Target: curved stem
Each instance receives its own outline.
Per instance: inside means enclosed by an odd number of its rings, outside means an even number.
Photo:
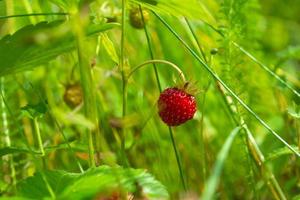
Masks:
[[[166,64],[170,66],[178,72],[180,77],[183,82],[187,82],[186,81],[185,77],[181,69],[176,65],[175,64],[165,60],[158,60],[154,59],[156,60],[150,60],[146,61],[135,67],[131,70],[127,76],[127,80],[131,77],[133,73],[142,67],[148,65],[148,64],[159,63]]]

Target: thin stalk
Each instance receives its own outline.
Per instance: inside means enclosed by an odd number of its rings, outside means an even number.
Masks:
[[[187,18],[186,17],[184,18],[186,23],[187,23],[189,29],[192,34],[193,37],[196,42],[197,45],[203,58],[206,63],[208,63],[203,49],[202,46],[201,46],[199,41],[194,30],[193,29],[191,24]]]
[[[300,120],[295,120],[295,126],[298,139],[298,143],[297,141],[298,145],[298,149],[300,152]]]
[[[73,156],[74,156],[74,158],[81,173],[85,173],[84,172],[83,168],[76,155],[68,140],[57,120],[52,117],[52,113],[50,116],[53,118],[54,122],[56,125],[59,131],[63,137],[64,140]]]
[[[121,48],[120,65],[122,76],[122,116],[123,118],[126,116],[127,102],[127,82],[125,70],[124,64],[125,65],[125,30],[126,8],[126,0],[122,0],[122,15],[121,34]],[[122,162],[124,166],[128,166],[125,147],[126,137],[126,133],[124,128],[122,128],[121,133],[121,154]]]
[[[57,120],[52,116],[54,116],[51,108],[44,100],[42,97],[42,96],[39,91],[35,89],[34,85],[30,82],[29,83],[30,85],[33,90],[35,90],[35,93],[39,95],[38,96],[41,102],[43,102],[44,106],[47,107],[48,112],[51,119],[52,120],[53,120],[55,125],[56,125],[58,130],[61,134],[70,151],[74,157],[75,160],[78,166],[81,173],[85,172],[84,171],[83,168],[78,159],[75,153],[68,140],[67,139],[66,135],[64,133],[62,128],[59,124]],[[11,114],[12,116],[12,111]]]
[[[150,56],[151,59],[154,60],[154,57],[152,48],[151,44],[150,35],[147,28],[144,18],[142,11],[142,9],[140,5],[139,6],[140,14],[142,18],[143,24],[145,24],[144,26],[144,30],[147,42],[149,52]],[[155,63],[153,63],[153,67],[156,79],[157,85],[160,93],[162,90],[162,89],[160,81],[158,72],[157,67]]]
[[[203,180],[204,183],[207,177],[207,159],[205,149],[206,144],[204,134],[204,121],[205,107],[206,97],[207,91],[210,85],[210,82],[206,89],[204,94],[203,101],[202,106],[201,104],[202,112],[202,113],[200,121],[201,128],[200,129],[200,134],[201,144],[200,142],[201,147],[201,151],[203,167],[202,166]]]
[[[0,16],[0,20],[3,19],[14,18],[19,17],[23,17],[38,16],[47,16],[51,15],[49,16],[58,15],[69,15],[69,13],[29,13],[27,14],[20,14],[12,15],[4,16]]]
[[[178,168],[180,175],[181,182],[185,191],[187,191],[187,189],[184,178],[182,165],[181,164],[178,152],[175,141],[173,134],[172,128],[170,126],[169,128],[169,132],[172,143],[172,144],[176,158],[176,160]]]
[[[184,182],[183,170],[180,163],[179,156],[177,151],[176,144],[171,127],[168,128],[169,132],[172,142],[173,149],[175,153],[177,164],[179,171],[179,172],[181,179],[182,184],[184,188],[184,190],[188,190],[186,188],[185,180]],[[139,4],[140,15],[141,13],[143,23],[145,24],[144,28],[145,34],[147,40],[148,48],[150,56],[151,59],[154,60],[154,57],[151,45],[150,35],[149,34],[147,28],[142,11],[141,7]],[[160,93],[162,90],[162,89],[158,73],[158,70],[155,62],[153,62],[153,67],[156,79],[157,85]],[[177,65],[175,69],[178,71],[177,68],[178,68]],[[183,74],[181,71],[179,74]]]
[[[300,93],[289,84],[279,77],[276,73],[271,70],[265,65],[257,59],[251,54],[242,47],[235,42],[233,41],[231,41],[236,47],[251,59],[256,63],[263,69],[272,76],[289,89],[296,95],[299,97],[300,97]],[[206,25],[207,25],[214,31],[220,35],[220,36],[225,37],[224,34],[213,26],[208,23],[203,21]],[[282,61],[277,65],[278,66]]]
[[[41,173],[42,178],[45,183],[47,189],[50,194],[50,195],[52,199],[56,199],[56,196],[53,190],[46,177],[43,171],[39,172]]]
[[[88,142],[89,160],[89,164],[91,168],[96,166],[95,157],[95,153],[94,142],[93,144],[95,134],[100,134],[98,119],[97,107],[96,98],[96,93],[92,77],[91,68],[88,57],[84,53],[85,46],[84,41],[85,36],[83,30],[82,26],[84,26],[84,22],[81,17],[80,13],[76,13],[73,17],[73,27],[76,34],[77,52],[79,64],[79,68],[81,80],[81,83],[83,88],[84,108],[86,117],[94,124],[94,128],[88,130]]]
[[[149,60],[142,63],[135,67],[129,72],[127,76],[127,81],[132,75],[132,74],[142,67],[148,65],[148,64],[157,63],[165,64],[171,67],[177,71],[182,82],[186,82],[185,76],[184,75],[180,68],[176,65],[175,64],[165,60],[160,60],[156,59],[158,60]]]
[[[189,30],[192,34],[196,42],[198,49],[200,49],[200,52],[205,62],[212,66],[213,64],[213,56],[211,55],[208,63],[205,54],[199,41],[188,19],[186,17],[185,20],[189,28]],[[252,163],[251,162],[248,149],[246,145],[245,148],[248,164],[250,171],[251,180],[250,180],[253,190],[253,194],[256,195],[256,192],[253,179],[254,179]],[[201,119],[202,126],[201,129],[202,146],[203,158],[203,176],[205,182],[206,176],[206,161],[204,151],[204,145],[203,126],[203,116],[202,114]],[[202,108],[204,107],[204,102],[203,103]],[[226,98],[223,98],[223,100],[226,100]],[[204,95],[204,100],[205,102],[205,97]],[[245,144],[248,144],[246,142],[245,140]],[[247,139],[247,135],[245,138]],[[223,95],[220,96],[224,97]],[[254,198],[257,199],[257,197]]]
[[[32,13],[33,12],[32,9],[31,5],[28,0],[22,0],[23,5],[25,8],[27,13]],[[37,21],[35,17],[34,16],[30,16],[29,18],[31,23],[34,24],[36,24]]]
[[[39,124],[36,116],[33,120],[34,126],[34,128],[38,144],[40,151],[42,157],[43,155],[44,157],[45,153],[42,140],[40,131]]]
[[[0,85],[1,101],[1,107],[2,121],[4,136],[5,136],[4,139],[5,142],[7,147],[10,147],[11,145],[10,130],[8,126],[8,123],[7,114],[5,110],[6,105],[5,98],[4,82],[5,82],[3,76],[0,81]],[[16,177],[16,172],[14,164],[13,156],[11,155],[10,155],[3,157],[4,160],[8,160],[10,169],[12,184],[15,190],[16,182],[17,182]]]
[[[214,79],[220,83],[230,94],[233,98],[237,100],[254,118],[261,124],[272,134],[280,141],[292,151],[296,156],[300,157],[300,153],[296,150],[289,144],[278,134],[263,120],[242,100],[235,93],[225,83],[203,60],[199,57],[197,53],[193,51],[193,50],[175,31],[166,21],[157,14],[153,12],[156,17],[160,20],[173,35],[184,45],[193,56],[193,57],[197,59],[200,63]]]
[[[289,89],[296,95],[299,97],[300,97],[300,93],[295,90],[290,84],[286,82],[282,79],[274,72],[261,62],[257,59],[251,54],[242,47],[236,43],[234,42],[232,42],[236,47],[246,55],[252,60],[256,63],[263,69],[276,79],[278,81]]]
[[[8,109],[6,110],[5,93],[5,78],[1,76],[0,83],[0,91],[2,99],[1,102],[1,108],[2,112],[1,113],[4,136],[4,141],[6,146],[10,147],[11,143],[9,123],[8,119],[7,114]],[[16,190],[16,185],[17,181],[16,176],[16,170],[14,164],[13,155],[9,155],[4,157],[3,158],[3,159],[8,161],[10,170],[11,182],[12,185],[14,190]],[[12,0],[5,2],[7,14],[14,14],[14,2],[15,1]],[[15,25],[14,27],[15,22],[12,18],[11,20],[8,20],[8,30],[10,33],[14,31]]]

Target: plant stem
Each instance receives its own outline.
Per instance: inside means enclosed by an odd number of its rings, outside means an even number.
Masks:
[[[151,44],[150,35],[148,31],[147,26],[144,19],[144,15],[143,15],[141,6],[139,4],[140,15],[141,15],[144,26],[144,30],[147,42],[149,52],[150,56],[151,59],[154,60],[154,57],[152,48]],[[153,67],[156,79],[157,85],[160,93],[162,90],[162,89],[159,77],[158,71],[155,63],[153,63]]]
[[[172,142],[173,149],[175,153],[177,164],[179,171],[179,172],[181,179],[182,184],[184,188],[184,190],[187,190],[186,187],[184,179],[183,172],[180,162],[179,157],[177,150],[175,141],[171,127],[168,128],[169,132]],[[151,45],[150,35],[149,34],[147,28],[142,11],[141,6],[139,6],[141,16],[142,16],[143,23],[145,24],[144,28],[145,34],[147,40],[148,48],[150,56],[151,59],[154,60],[154,57]],[[157,85],[160,93],[162,90],[162,89],[160,81],[156,64],[153,61],[153,67],[156,79]],[[178,71],[179,68],[175,65],[175,69]],[[183,72],[180,70],[179,74],[181,75],[182,74],[183,76]],[[173,64],[170,65],[174,68]],[[185,80],[184,76],[183,79],[184,80]]]
[[[3,19],[14,18],[19,17],[23,17],[38,16],[46,16],[57,15],[61,15],[66,16],[64,15],[69,15],[69,13],[31,13],[27,14],[20,14],[12,15],[4,16],[0,16],[0,20]]]
[[[299,97],[300,97],[300,93],[296,91],[293,87],[282,79],[274,72],[261,62],[257,59],[251,54],[242,47],[236,43],[234,42],[232,42],[236,47],[246,55],[252,60],[256,63],[263,69],[272,76],[278,81],[285,86],[290,90],[296,95]]]
[[[122,15],[121,34],[121,48],[120,65],[122,76],[122,116],[123,118],[126,116],[127,102],[127,80],[125,70],[125,66],[124,68],[125,62],[125,31],[126,7],[126,0],[122,0]],[[122,128],[121,133],[121,157],[123,165],[127,167],[128,165],[126,154],[125,146],[126,138],[126,133],[125,128]]]
[[[32,9],[31,5],[28,0],[22,0],[22,3],[27,13],[32,13]],[[33,16],[31,16],[29,17],[31,24],[36,24],[37,21],[35,17]]]
[[[169,132],[172,143],[172,144],[176,158],[178,168],[180,175],[181,182],[185,191],[187,191],[187,189],[184,178],[183,173],[183,171],[179,156],[175,141],[173,134],[172,128],[170,126],[169,128]]]
[[[170,66],[177,71],[182,81],[182,82],[186,82],[185,76],[184,75],[180,68],[176,65],[175,64],[165,60],[149,60],[147,61],[146,61],[140,64],[132,69],[127,76],[127,79],[129,79],[135,71],[136,71],[142,67],[149,64],[155,63],[159,63],[166,64]]]
[[[34,128],[38,144],[40,151],[42,157],[43,155],[44,157],[45,153],[42,140],[40,132],[39,125],[37,118],[36,116],[33,120],[34,126]]]
[[[193,37],[196,42],[198,49],[199,49],[202,56],[202,57],[207,64],[207,60],[204,52],[202,46],[201,46],[199,41],[194,30],[193,29],[188,19],[186,17],[184,18],[188,26],[191,33],[192,33]]]
[[[238,115],[237,111],[237,107],[232,103],[233,101],[231,98],[231,96],[227,95],[225,90],[221,85],[221,84],[217,82],[217,84],[219,91],[222,95],[226,105],[231,114],[231,116],[234,121],[236,125],[238,125],[242,126],[242,127],[246,133],[247,137],[247,146],[251,155],[253,158],[257,166],[260,170],[260,172],[265,180],[266,183],[275,199],[280,199],[285,200],[286,198],[276,179],[273,174],[268,168],[265,164],[265,160],[264,156],[260,150],[252,134],[247,125],[241,115],[237,120],[234,115]]]
[[[1,102],[1,110],[2,122],[4,137],[5,145],[8,147],[12,146],[11,145],[10,130],[8,126],[8,121],[7,117],[6,108],[8,109],[8,108],[5,101],[5,91],[4,87],[5,79],[2,77],[0,80],[0,84]],[[8,156],[4,156],[3,159],[8,161],[9,163],[11,179],[12,182],[11,182],[14,188],[15,189],[16,189],[15,187],[17,182],[16,177],[16,172],[14,164],[13,156],[11,155],[6,155]]]
[[[80,15],[80,13],[76,13],[73,17],[73,27],[75,31],[76,35],[77,51],[81,81],[82,89],[83,87],[84,101],[84,108],[86,117],[94,124],[94,128],[88,130],[88,141],[89,159],[89,163],[90,167],[96,167],[95,158],[95,150],[93,141],[95,134],[100,134],[98,119],[97,107],[96,98],[96,93],[92,78],[91,67],[89,63],[89,58],[84,53],[85,45],[84,41],[85,35],[83,31],[83,27],[85,26],[85,22]]]
[[[153,12],[157,17],[167,28],[188,50],[199,62],[215,80],[219,82],[230,94],[233,98],[237,100],[254,118],[281,142],[291,150],[296,156],[300,157],[300,153],[296,150],[289,144],[277,133],[263,120],[241,99],[238,97],[236,93],[232,91],[219,76],[200,58],[196,52],[194,52],[192,48],[182,39],[168,23],[157,14]]]

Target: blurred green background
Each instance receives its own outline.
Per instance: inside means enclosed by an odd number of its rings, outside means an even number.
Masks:
[[[250,0],[191,0],[185,1],[175,0],[169,1],[157,0],[157,6],[147,0],[133,0],[128,2],[126,9],[131,9],[139,4],[160,14],[170,25],[196,52],[200,52],[183,16],[189,20],[209,65],[214,69],[224,82],[285,140],[299,149],[300,142],[299,111],[300,98],[277,81],[230,42],[235,41],[300,92],[300,0],[270,0],[266,1]],[[97,107],[95,107],[99,117],[100,136],[96,136],[94,143],[96,150],[97,164],[117,165],[121,163],[119,155],[121,129],[126,129],[126,153],[131,167],[145,169],[156,177],[167,189],[172,199],[184,198],[184,192],[181,185],[175,156],[167,127],[159,118],[156,107],[159,91],[152,65],[139,69],[128,82],[127,115],[122,119],[122,75],[119,67],[121,27],[116,25],[112,29],[86,38],[82,51],[92,66],[93,84],[96,89]],[[237,109],[237,114],[233,116],[228,110],[216,83],[199,62],[193,57],[161,22],[150,11],[150,19],[146,26],[150,34],[154,58],[167,60],[179,66],[189,81],[193,82],[200,92],[196,95],[198,110],[194,118],[181,126],[173,128],[176,144],[178,148],[185,178],[189,191],[197,198],[203,193],[206,181],[211,173],[218,154],[231,130],[236,126],[232,117],[243,118],[253,134],[260,149],[267,159],[265,165],[275,176],[287,199],[298,199],[300,192],[300,159],[293,155],[236,101],[232,101]],[[50,109],[39,121],[40,128],[46,153],[45,163],[47,169],[61,169],[73,172],[79,172],[72,153],[67,147],[56,122],[58,122],[84,168],[88,168],[88,153],[86,129],[91,127],[92,123],[85,117],[82,105],[71,109],[64,101],[64,95],[67,85],[81,82],[76,48],[71,49],[45,62],[28,64],[25,71],[18,72],[18,66],[1,78],[1,90],[3,95],[1,107],[2,118],[0,128],[1,148],[8,146],[6,133],[9,133],[10,146],[19,149],[37,148],[32,120],[22,114],[21,108],[29,104],[36,104],[46,99]],[[220,184],[215,195],[217,199],[273,199],[264,178],[266,172],[256,165],[246,143],[245,135],[241,133],[235,140],[224,165],[224,170],[220,178]],[[69,12],[71,1],[55,0],[0,0],[0,16],[29,13]],[[151,59],[144,30],[131,27],[126,16],[125,33],[125,45],[126,69],[130,69],[147,60]],[[109,18],[114,18],[117,23],[121,23],[121,1],[96,1],[73,1],[88,8],[86,12],[88,24],[83,29],[87,30],[89,25],[105,24]],[[51,15],[0,19],[0,36],[2,41],[6,34],[13,33],[25,26],[43,21],[68,20],[66,16],[55,16]],[[17,181],[32,175],[37,169],[32,155],[17,151],[12,154]],[[162,88],[175,86],[179,81],[177,72],[166,66],[157,64]],[[28,41],[27,47],[34,45],[47,45],[55,41],[63,29],[55,28],[41,34],[34,34],[33,41]],[[2,167],[1,172],[0,193],[4,195],[14,194],[11,184],[10,170],[4,157],[0,162]],[[5,70],[1,65],[10,67],[6,60],[0,60],[1,76]],[[21,60],[25,58],[12,56],[13,60]],[[212,48],[219,51],[215,54],[211,53]],[[8,50],[0,47],[0,53]],[[66,41],[61,41],[62,48]],[[65,29],[71,26],[68,22]],[[36,55],[40,55],[29,48]]]

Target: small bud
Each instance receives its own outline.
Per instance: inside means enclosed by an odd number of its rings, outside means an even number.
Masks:
[[[218,49],[216,48],[212,48],[210,52],[213,56],[214,55],[218,53]]]

